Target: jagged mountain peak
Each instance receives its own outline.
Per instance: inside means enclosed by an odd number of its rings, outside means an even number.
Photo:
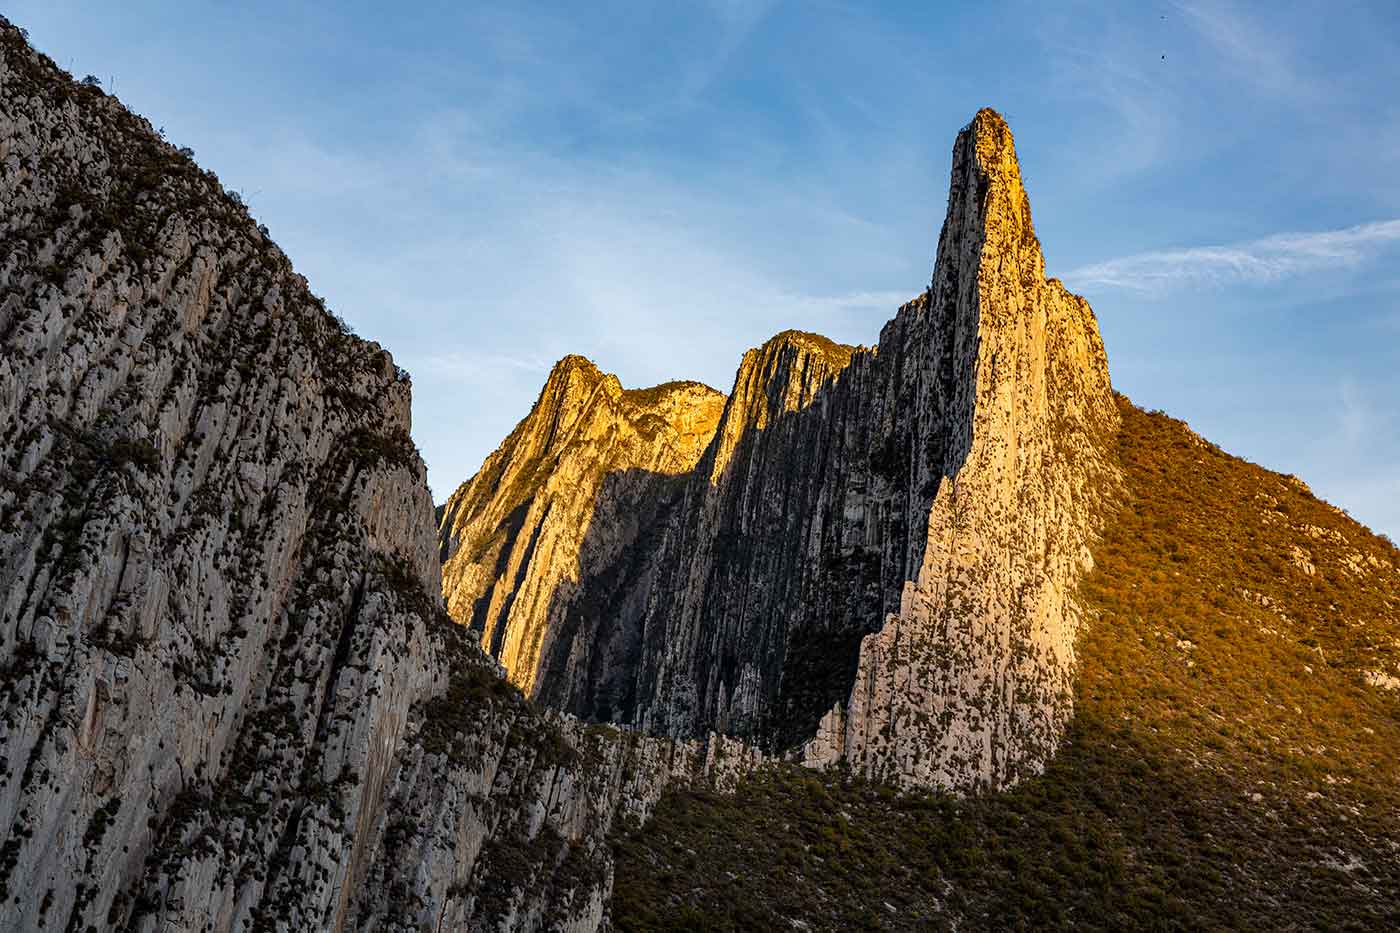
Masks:
[[[736,449],[747,432],[764,429],[785,415],[806,408],[850,363],[856,348],[838,343],[818,334],[789,329],[776,334],[759,347],[745,351],[737,370],[733,387],[708,457],[712,482],[717,480],[728,467]]]
[[[605,373],[591,360],[581,355],[570,354],[559,360],[550,370],[535,406],[556,412],[562,412],[570,409],[569,400],[601,390],[616,398],[622,394],[622,388],[618,379],[611,374]]]
[[[617,375],[603,371],[590,358],[577,354],[568,354],[555,363],[547,377],[536,407],[558,406],[560,396],[571,391],[591,391],[601,385],[611,398],[624,402],[629,411],[645,411],[665,408],[689,401],[701,402],[712,397],[723,398],[723,393],[701,382],[693,380],[670,380],[653,386],[625,388]]]
[[[693,380],[672,380],[652,386],[623,390],[623,398],[638,406],[648,406],[680,396],[723,397],[723,393],[704,383]]]
[[[454,617],[481,634],[485,647],[503,663],[512,681],[528,694],[534,693],[542,674],[567,661],[555,656],[560,621],[552,594],[581,580],[580,566],[595,548],[610,554],[634,541],[654,505],[616,511],[611,490],[625,485],[628,497],[644,493],[650,498],[664,497],[666,485],[693,468],[711,441],[727,400],[721,392],[694,381],[675,381],[644,389],[624,389],[616,375],[604,373],[587,358],[570,354],[554,366],[534,407],[490,457],[475,477],[454,491],[438,517],[447,604]]]
[[[606,376],[592,360],[585,356],[578,354],[567,354],[553,365],[547,378],[547,383],[562,379],[568,379],[575,376],[586,379],[600,379]]]
[[[979,165],[986,174],[993,177],[1014,178],[1019,181],[1020,174],[1013,134],[1008,123],[998,111],[987,106],[977,111],[973,119],[960,131],[954,147],[971,146]]]
[[[615,374],[603,372],[592,360],[572,353],[554,365],[531,412],[501,447],[509,447],[517,460],[522,455],[522,441],[535,458],[550,458],[589,438],[598,430],[607,430],[608,423],[619,420],[629,422],[632,428],[654,438],[658,447],[658,463],[667,461],[672,447],[681,461],[692,462],[703,451],[713,427],[713,414],[722,406],[726,396],[705,384],[689,380],[674,380],[649,387],[626,389]]]
[[[988,109],[961,131],[953,148],[948,200],[930,290],[901,308],[882,332],[878,353],[791,329],[744,354],[707,450],[688,476],[662,477],[575,443],[568,446],[569,506],[561,495],[534,496],[524,526],[536,528],[545,501],[585,532],[562,549],[522,535],[496,553],[496,571],[444,578],[453,615],[480,628],[517,682],[575,712],[679,736],[719,729],[822,766],[842,759],[868,774],[905,784],[1001,786],[1044,764],[1069,713],[1064,691],[1072,668],[1075,611],[1071,592],[1100,499],[1111,492],[1113,467],[1105,444],[1117,417],[1095,320],[1086,304],[1046,281],[1009,127]],[[645,514],[644,532],[619,534],[619,516]],[[553,471],[530,467],[535,482],[553,483]],[[493,485],[479,477],[468,485],[479,494]]]
[[[613,852],[686,887],[630,929],[706,920],[679,908],[712,878],[722,926],[844,928],[876,918],[892,928],[1065,925],[1394,926],[1398,553],[1285,478],[1252,470],[1173,424],[1114,403],[1093,311],[1045,273],[1009,127],[995,111],[981,110],[954,143],[948,202],[930,288],[898,310],[871,351],[788,330],[743,355],[730,397],[694,381],[631,389],[580,355],[556,364],[529,415],[434,518],[422,462],[409,436],[409,381],[384,350],[348,334],[233,195],[92,81],[72,82],[0,16],[0,818],[0,927],[7,929],[606,929]],[[750,771],[768,768],[719,833],[691,798],[654,853],[606,838],[615,812],[644,818],[664,785]],[[705,742],[626,736],[541,710],[498,679],[482,647],[531,698],[582,717]],[[972,799],[896,797],[850,773],[909,788],[1019,790]],[[773,757],[845,768],[819,780]]]
[[[599,926],[611,880],[605,834],[618,804],[645,809],[674,767],[704,766],[705,752],[665,743],[622,744],[541,714],[500,681],[476,644],[441,611],[435,524],[423,463],[409,436],[409,381],[381,348],[349,334],[219,181],[91,82],[75,83],[0,16],[0,672],[0,929],[522,929]],[[578,397],[589,373],[577,362],[560,375],[560,395]]]
[[[953,166],[947,213],[939,245],[939,255],[951,257],[962,251],[975,251],[987,260],[1000,256],[1015,263],[1028,289],[1044,279],[1044,261],[1034,229],[1029,198],[1023,184],[1012,131],[999,112],[985,107],[959,132],[953,148]]]
[[[815,353],[825,357],[834,365],[843,367],[858,348],[853,346],[839,343],[819,334],[795,329],[787,329],[776,334],[752,351],[762,356],[772,356],[789,347],[804,353]]]

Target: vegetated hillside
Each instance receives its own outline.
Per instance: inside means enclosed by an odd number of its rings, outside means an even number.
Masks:
[[[1076,711],[1065,744],[1044,775],[1003,794],[967,799],[925,794],[898,795],[884,787],[794,769],[757,776],[732,798],[690,792],[665,799],[651,824],[619,840],[614,916],[620,930],[777,928],[796,918],[813,929],[1120,928],[1382,929],[1400,926],[1400,666],[1400,552],[1312,494],[1301,483],[1228,455],[1161,413],[1144,413],[1119,397],[1124,423],[1117,443],[1130,499],[1096,547],[1097,568],[1083,585],[1090,617],[1080,635]]]

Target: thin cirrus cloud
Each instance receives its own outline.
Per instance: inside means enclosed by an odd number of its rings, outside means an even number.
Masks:
[[[1272,26],[1275,17],[1267,13],[1252,16],[1231,3],[1178,3],[1175,9],[1185,17],[1186,23],[1217,52],[1232,76],[1247,82],[1257,91],[1269,97],[1304,105],[1316,103],[1324,96],[1324,89],[1309,72],[1291,43],[1284,40]]]
[[[1239,284],[1271,283],[1297,276],[1359,265],[1400,241],[1400,218],[1326,231],[1278,234],[1244,243],[1147,252],[1083,266],[1065,276],[1077,286],[1100,286],[1149,293],[1163,293],[1185,287]]]

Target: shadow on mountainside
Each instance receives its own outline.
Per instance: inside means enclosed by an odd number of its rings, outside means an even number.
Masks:
[[[1131,498],[1095,548],[1096,568],[1082,585],[1089,619],[1080,635],[1075,720],[1048,771],[1006,793],[959,799],[947,794],[910,793],[793,768],[754,777],[732,798],[685,792],[667,797],[650,824],[619,839],[613,914],[619,929],[766,929],[801,921],[811,929],[1203,929],[1385,929],[1400,924],[1400,787],[1393,756],[1400,737],[1400,671],[1400,551],[1309,493],[1301,483],[1229,456],[1163,415],[1144,413],[1120,398],[1124,424],[1117,443]]]
[[[677,477],[632,469],[607,474],[580,551],[579,584],[555,588],[538,699],[587,719],[633,724],[663,734],[693,735],[716,729],[776,750],[791,748],[812,737],[823,714],[849,699],[863,636],[880,629],[888,613],[897,611],[903,586],[921,563],[929,508],[938,479],[962,464],[947,464],[950,432],[932,432],[921,442],[909,413],[931,397],[937,414],[952,405],[951,372],[906,380],[905,367],[927,350],[911,338],[909,346],[883,357],[862,349],[845,361],[813,361],[814,352],[787,345],[775,353],[762,377],[763,418],[747,422],[731,446],[726,446],[724,422],[693,473]],[[896,317],[881,337],[904,341],[912,328]],[[600,561],[621,535],[635,536],[617,559]],[[792,409],[792,386],[816,387]],[[901,311],[912,316],[927,309],[922,298]]]

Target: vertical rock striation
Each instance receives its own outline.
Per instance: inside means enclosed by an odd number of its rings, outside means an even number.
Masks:
[[[599,630],[582,587],[592,574],[617,564],[623,555],[641,545],[712,437],[725,396],[699,383],[671,383],[644,390],[624,390],[615,376],[603,374],[587,359],[571,355],[555,366],[532,412],[488,459],[478,475],[449,498],[441,516],[444,593],[450,613],[479,633],[483,645],[527,696],[576,680],[578,671],[616,667],[627,649],[625,633]]]
[[[938,381],[924,412],[928,476],[936,484],[921,555],[912,559],[897,611],[863,641],[849,702],[833,709],[803,753],[810,764],[842,759],[868,775],[903,784],[1000,787],[1044,766],[1068,720],[1079,611],[1073,596],[1078,579],[1090,566],[1089,546],[1119,478],[1110,444],[1119,423],[1102,344],[1090,306],[1053,279],[1047,280],[1009,129],[999,115],[984,109],[960,135],[953,154],[952,185],[928,305],[939,368],[951,369],[953,381]]]
[[[668,476],[665,496],[627,498],[645,488],[633,471],[602,472],[609,512],[635,512],[645,503],[651,531],[625,549],[592,549],[592,540],[616,541],[607,524],[591,527],[587,501],[571,508],[571,520],[588,531],[576,552],[598,554],[567,587],[554,586],[539,641],[548,642],[562,621],[582,614],[593,621],[568,635],[570,657],[593,656],[588,665],[512,655],[484,645],[538,696],[585,717],[630,723],[664,735],[687,736],[718,730],[820,766],[843,760],[867,774],[907,785],[999,787],[1044,764],[1067,718],[1077,614],[1072,595],[1105,497],[1112,495],[1118,473],[1107,442],[1117,423],[1102,345],[1088,304],[1046,277],[1009,131],[999,115],[984,109],[957,138],[948,206],[930,290],[901,308],[873,349],[842,347],[814,335],[786,332],[746,355],[709,445],[687,477]],[[455,578],[444,581],[453,617],[466,622],[463,599],[479,604],[486,589]],[[521,428],[554,419],[549,388]],[[479,477],[463,489],[479,494],[491,484]],[[509,601],[498,584],[490,599]]]
[[[76,85],[0,19],[0,928],[187,930],[308,929],[596,929],[612,882],[606,833],[616,811],[644,814],[666,781],[722,774],[746,759],[723,742],[677,743],[588,729],[529,707],[442,610],[435,521],[422,462],[409,438],[410,382],[381,348],[348,334],[231,194],[100,89]]]

